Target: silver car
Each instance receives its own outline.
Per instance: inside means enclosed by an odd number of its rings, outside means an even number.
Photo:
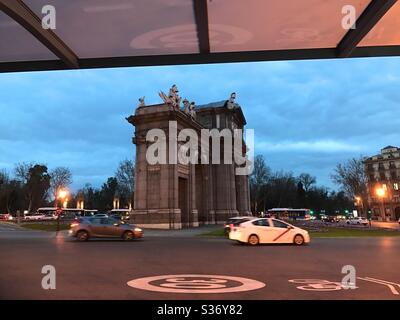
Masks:
[[[74,220],[71,224],[69,232],[70,236],[74,237],[80,241],[86,241],[90,238],[121,238],[125,240],[130,240],[144,237],[143,236],[143,230],[133,225],[107,217],[98,217],[94,216],[89,218],[78,218]]]

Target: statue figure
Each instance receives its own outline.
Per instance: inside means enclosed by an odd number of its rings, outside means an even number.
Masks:
[[[145,96],[144,96],[140,98],[139,97],[139,102],[138,107],[144,107],[145,105],[145,100],[144,102]]]
[[[192,118],[195,119],[196,119],[195,103],[193,102],[191,102],[189,107],[189,111]]]
[[[168,96],[163,92],[161,91],[160,90],[159,95],[164,102],[168,104],[171,104],[175,109],[179,109],[180,107],[180,103],[181,99],[177,92],[179,92],[177,87],[175,84],[170,88]]]
[[[183,111],[185,114],[190,114],[190,105],[189,101],[185,98],[183,101],[184,108]]]
[[[240,107],[235,101],[236,97],[236,93],[234,92],[232,93],[231,94],[229,100],[228,100],[226,105],[228,109],[232,110]]]

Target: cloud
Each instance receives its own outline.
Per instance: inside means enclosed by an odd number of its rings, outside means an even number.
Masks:
[[[277,143],[264,142],[260,142],[256,144],[255,149],[261,152],[277,152],[282,151],[289,152],[287,151],[296,152],[298,151],[303,152],[321,152],[326,153],[349,152],[358,152],[363,151],[363,146],[353,145],[337,141],[329,140],[318,140],[316,141],[305,141],[289,142],[285,141]]]
[[[399,58],[295,61],[128,68],[0,74],[0,168],[12,169],[14,163],[35,161],[47,163],[49,167],[68,166],[73,170],[75,190],[87,182],[98,186],[109,176],[113,175],[119,161],[127,158],[133,159],[135,150],[131,140],[134,129],[124,118],[133,113],[139,97],[145,96],[146,104],[159,103],[158,90],[167,91],[173,83],[177,83],[181,96],[200,104],[227,99],[234,90],[247,120],[247,127],[255,130],[256,152],[265,155],[268,163],[273,169],[291,171],[295,173],[308,172],[317,176],[318,183],[334,188],[329,176],[337,163],[362,154],[367,155],[376,154],[383,146],[400,144],[400,119],[398,115],[400,96]]]

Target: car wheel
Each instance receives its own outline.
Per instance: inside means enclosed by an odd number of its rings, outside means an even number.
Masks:
[[[124,231],[123,238],[125,241],[129,241],[133,239],[134,239],[134,235],[133,232],[129,231],[126,231],[125,233]]]
[[[87,231],[82,230],[77,233],[76,237],[78,241],[87,241],[89,239],[89,235]]]
[[[248,239],[248,242],[249,244],[255,246],[253,245],[258,245],[259,243],[259,239],[257,235],[253,234],[254,235],[250,235]]]
[[[303,245],[304,243],[304,237],[301,235],[299,234],[295,236],[293,242],[295,243],[293,244],[299,245]]]

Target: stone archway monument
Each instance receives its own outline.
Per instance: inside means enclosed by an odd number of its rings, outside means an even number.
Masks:
[[[240,106],[235,101],[235,93],[229,99],[198,106],[184,98],[182,107],[177,87],[173,85],[167,94],[160,92],[163,103],[145,106],[144,98],[139,99],[139,104],[134,114],[127,118],[128,122],[135,126],[133,142],[136,146],[136,163],[133,219],[136,225],[153,228],[178,229],[186,227],[195,227],[201,224],[224,223],[229,216],[250,215],[250,199],[248,174],[251,167],[246,155],[247,148],[243,139],[243,130],[246,122]]]

